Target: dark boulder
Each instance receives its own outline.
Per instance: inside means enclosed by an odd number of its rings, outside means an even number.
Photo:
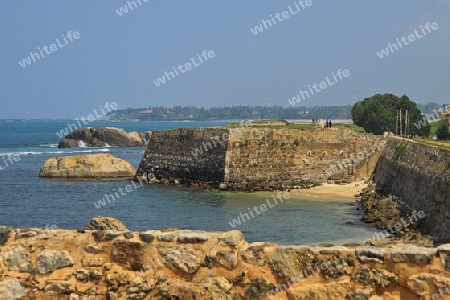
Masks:
[[[103,147],[107,146],[128,147],[143,147],[147,145],[142,134],[136,132],[126,133],[123,129],[110,127],[103,127],[96,130],[90,127],[88,128],[81,128],[73,131],[66,135],[65,139],[61,140],[58,146],[60,148],[68,148],[79,147],[79,140],[89,147]]]
[[[59,142],[58,147],[59,148],[74,148],[79,147],[79,143],[78,140],[72,139],[63,139]]]
[[[139,144],[126,133],[123,129],[110,127],[103,127],[96,130],[94,134],[93,141],[93,145],[98,144],[105,143],[111,146],[126,147],[146,146],[142,138],[142,145]]]
[[[88,128],[81,128],[73,131],[68,134],[65,138],[67,139],[80,140],[86,143],[86,144],[90,144],[92,142],[95,130],[95,129],[91,127],[86,127]]]

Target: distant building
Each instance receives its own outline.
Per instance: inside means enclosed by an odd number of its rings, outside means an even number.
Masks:
[[[139,111],[139,115],[144,115],[153,114],[153,110],[141,110],[143,111]]]
[[[450,132],[450,109],[448,112],[447,110],[444,114],[444,117],[447,121],[448,122],[449,130]]]

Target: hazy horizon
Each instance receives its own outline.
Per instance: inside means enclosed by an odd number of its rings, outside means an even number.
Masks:
[[[266,106],[270,95],[271,105],[290,106],[288,101],[303,91],[310,94],[294,106],[332,106],[353,105],[355,92],[358,101],[376,94],[392,93],[399,96],[406,94],[412,101],[423,104],[434,102],[441,104],[449,103],[446,79],[448,69],[450,0],[437,0],[413,3],[403,0],[392,3],[350,0],[343,3],[326,3],[313,0],[295,2],[290,0],[263,3],[259,1],[239,2],[212,2],[201,0],[191,3],[175,1],[169,3],[146,0],[133,1],[117,0],[98,2],[84,0],[63,3],[55,0],[40,2],[26,0],[19,2],[8,1],[4,4],[0,35],[5,46],[0,60],[2,108],[0,112],[0,119],[77,119],[108,103],[117,102],[118,109],[165,106],[227,107],[241,105]],[[347,69],[349,76],[338,76]]]

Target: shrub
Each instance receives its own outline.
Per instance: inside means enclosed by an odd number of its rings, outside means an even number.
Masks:
[[[397,157],[401,155],[405,150],[406,148],[406,143],[405,145],[402,141],[402,143],[396,146],[396,155]]]
[[[447,139],[449,135],[448,124],[447,122],[443,122],[437,129],[436,131],[436,135],[439,140],[443,140]]]

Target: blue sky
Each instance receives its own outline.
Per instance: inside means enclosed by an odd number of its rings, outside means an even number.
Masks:
[[[108,101],[117,103],[119,108],[174,105],[195,106],[266,105],[269,93],[273,104],[289,106],[288,100],[314,83],[318,84],[339,69],[348,69],[351,75],[296,105],[341,105],[352,104],[355,90],[359,99],[386,92],[407,95],[414,101],[421,103],[434,102],[449,103],[450,4],[450,0],[429,0],[365,1],[357,0],[335,1],[312,1],[312,5],[256,35],[249,30],[273,15],[295,7],[293,0],[262,1],[249,0],[212,1],[208,0],[174,1],[140,0],[141,5],[120,17],[115,11],[128,3],[122,0],[94,1],[22,0],[4,2],[2,6],[0,34],[2,45],[0,60],[0,93],[1,101],[0,118],[78,118],[90,114]],[[213,50],[216,57],[158,87],[152,82],[176,65],[188,63],[204,50]],[[407,36],[428,22],[436,22],[440,28],[380,60],[376,53],[403,36]],[[18,63],[45,45],[49,46],[70,31],[78,31],[81,37],[23,68]]]

